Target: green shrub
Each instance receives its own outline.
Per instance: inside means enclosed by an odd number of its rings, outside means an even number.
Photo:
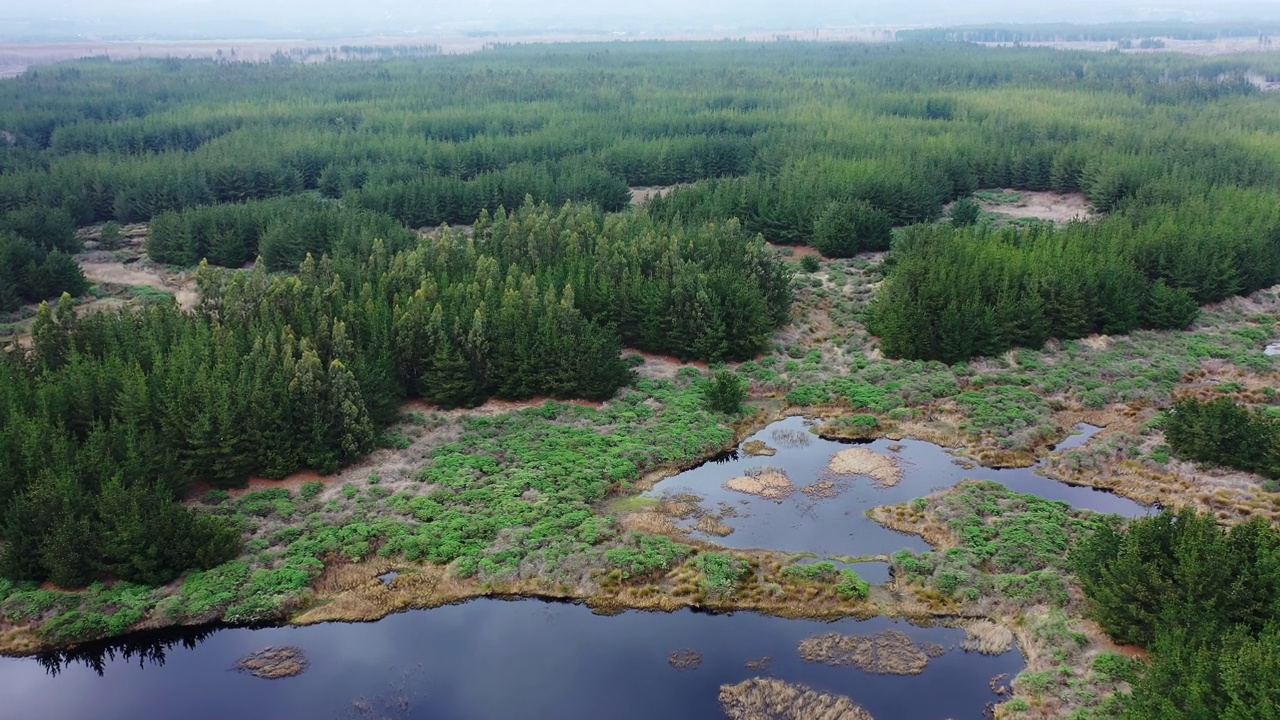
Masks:
[[[846,600],[853,599],[866,599],[869,595],[870,586],[868,582],[862,579],[854,569],[846,569],[841,571],[840,576],[840,580],[836,585],[836,589],[840,596]]]
[[[729,596],[735,592],[738,583],[749,571],[749,566],[745,561],[728,555],[712,552],[705,552],[697,557],[696,564],[698,568],[704,575],[701,585],[709,595],[718,596]]]
[[[641,577],[669,569],[693,551],[693,547],[673,542],[670,538],[639,533],[633,533],[630,539],[636,546],[610,549],[605,554],[608,563],[621,571],[623,578]]]

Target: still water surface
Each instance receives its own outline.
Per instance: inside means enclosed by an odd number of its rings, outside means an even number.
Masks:
[[[74,661],[53,675],[33,659],[0,659],[0,717],[50,720],[172,718],[191,720],[275,720],[345,718],[484,720],[523,719],[698,720],[723,717],[718,704],[719,686],[764,675],[851,697],[879,720],[981,719],[985,705],[1001,699],[991,689],[993,677],[1019,673],[1024,663],[1016,650],[992,658],[959,650],[964,632],[944,627],[920,628],[883,618],[829,623],[780,619],[752,614],[712,615],[684,611],[671,614],[635,612],[604,618],[579,605],[481,600],[461,605],[396,615],[372,624],[331,624],[301,628],[235,629],[216,631],[192,649],[176,646],[158,664],[119,657],[104,661],[101,673]],[[872,634],[889,628],[908,633],[917,643],[934,642],[948,649],[918,676],[873,675],[857,669],[804,663],[795,652],[800,639],[822,633]],[[302,647],[312,666],[301,676],[275,681],[261,680],[229,670],[239,657],[270,645]],[[671,653],[688,647],[703,653],[702,665],[679,671],[667,662]],[[749,670],[746,661],[771,656],[766,670]]]
[[[899,459],[904,476],[895,487],[877,487],[866,476],[845,476],[839,479],[843,489],[837,497],[819,500],[798,492],[782,502],[725,489],[724,483],[755,468],[772,467],[783,470],[798,489],[831,476],[827,468],[833,455],[856,444],[821,439],[808,431],[814,423],[801,417],[792,417],[770,425],[746,440],[761,440],[778,451],[774,457],[753,457],[739,451],[718,461],[710,462],[658,483],[648,496],[689,493],[702,498],[701,507],[712,513],[733,509],[720,519],[735,530],[727,537],[698,536],[732,547],[815,553],[824,556],[859,556],[888,554],[902,549],[929,550],[928,544],[921,537],[894,532],[865,516],[873,507],[902,503],[954,485],[965,479],[995,480],[1018,492],[1069,503],[1073,507],[1134,517],[1147,514],[1150,509],[1124,497],[1091,488],[1067,485],[1036,474],[1035,468],[1013,469],[964,468],[945,448],[924,441],[883,439],[857,445]],[[1055,452],[1067,452],[1086,443],[1100,428],[1081,424],[1077,433],[1058,445]],[[687,520],[682,524],[692,528],[697,520]]]
[[[604,618],[579,605],[481,600],[457,606],[399,614],[370,624],[332,624],[302,628],[230,629],[199,633],[146,660],[118,645],[113,651],[63,663],[0,657],[0,718],[79,719],[183,718],[187,720],[329,718],[370,720],[555,718],[699,720],[722,717],[717,698],[720,685],[766,675],[850,697],[879,720],[980,719],[987,704],[998,701],[992,678],[1019,673],[1024,663],[1016,650],[994,658],[961,651],[962,630],[917,627],[883,618],[826,623],[780,619],[747,613],[711,615],[686,611],[670,614],[631,612]],[[927,442],[878,440],[864,447],[901,458],[904,474],[898,486],[878,489],[866,478],[845,478],[839,496],[820,500],[798,493],[782,503],[726,490],[723,483],[761,465],[781,468],[799,488],[826,477],[829,459],[849,444],[823,440],[809,433],[807,420],[793,416],[753,435],[778,450],[774,457],[731,456],[662,481],[650,495],[687,492],[703,497],[702,506],[714,512],[733,507],[722,520],[736,529],[729,537],[712,539],[730,546],[856,556],[929,549],[922,539],[885,529],[864,516],[871,507],[904,502],[970,478],[997,480],[1012,489],[1093,510],[1139,517],[1149,509],[1113,494],[1054,482],[1028,469],[965,469],[945,449]],[[872,634],[889,628],[909,633],[917,643],[934,642],[949,649],[917,676],[872,675],[857,669],[803,663],[795,651],[799,640],[818,633]],[[260,680],[229,669],[246,653],[281,645],[299,646],[312,661],[304,675],[277,681]],[[703,653],[703,663],[694,669],[677,670],[668,663],[669,654],[688,647]],[[872,583],[888,581],[888,566],[882,562],[852,565]],[[1056,451],[1079,447],[1099,429],[1083,426]],[[771,657],[766,670],[748,669],[746,662]],[[801,442],[779,442],[780,437],[803,438]]]

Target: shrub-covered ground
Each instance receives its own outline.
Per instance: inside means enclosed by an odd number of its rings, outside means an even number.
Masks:
[[[888,587],[869,586],[849,570],[774,553],[733,551],[691,539],[673,523],[680,502],[651,503],[633,496],[659,476],[718,453],[754,426],[785,414],[808,413],[828,418],[832,430],[866,435],[911,435],[957,448],[978,462],[1029,465],[1080,421],[1105,426],[1086,446],[1048,455],[1044,472],[1065,481],[1102,486],[1143,501],[1211,508],[1224,520],[1280,513],[1278,488],[1261,477],[1179,461],[1171,456],[1161,433],[1162,413],[1177,397],[1226,397],[1261,410],[1275,406],[1276,362],[1262,351],[1276,337],[1280,300],[1272,290],[1207,308],[1191,331],[1099,336],[952,365],[884,359],[861,322],[880,276],[878,255],[821,262],[813,273],[797,267],[799,298],[791,324],[776,335],[773,351],[731,368],[750,382],[745,411],[737,418],[705,410],[703,392],[715,372],[650,356],[637,383],[600,407],[551,402],[502,412],[411,409],[383,435],[376,459],[334,476],[252,492],[212,491],[193,500],[201,509],[231,518],[242,531],[245,551],[234,561],[156,589],[120,583],[97,584],[77,592],[0,583],[0,638],[11,652],[176,623],[371,619],[404,607],[427,606],[485,594],[523,594],[585,599],[602,609],[683,607],[740,608],[818,617],[880,613],[994,618],[1012,628],[1029,663],[1000,712],[1007,717],[1102,717],[1141,666],[1138,654],[1112,645],[1085,616],[1081,596],[1064,562],[1066,551],[1089,528],[1112,521],[981,482],[877,512],[877,520],[932,541],[934,553],[894,555],[895,578]],[[375,577],[390,569],[401,574],[387,584]]]

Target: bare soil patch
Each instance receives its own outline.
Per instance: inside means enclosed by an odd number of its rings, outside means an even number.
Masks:
[[[664,195],[674,189],[682,187],[687,187],[689,183],[664,186],[647,186],[631,187],[631,205],[636,206],[641,206],[648,202],[650,199]]]
[[[825,259],[817,249],[811,246],[805,245],[787,245],[769,242],[768,245],[773,249],[777,251],[785,257],[798,260],[807,256],[812,256],[821,259]]]
[[[719,700],[726,716],[731,720],[807,720],[819,718],[823,720],[872,720],[872,716],[846,696],[821,693],[805,685],[788,683],[774,678],[755,678],[736,684],[720,687]]]
[[[1075,220],[1087,221],[1094,217],[1087,198],[1081,193],[1064,194],[1060,193],[1031,191],[1001,190],[1008,195],[1021,197],[1011,202],[992,202],[979,199],[981,207],[990,212],[1016,219],[1039,219],[1063,225]]]
[[[624,349],[623,356],[632,355],[638,355],[646,361],[636,369],[643,378],[658,380],[675,378],[678,372],[685,367],[691,367],[703,372],[708,370],[708,363],[697,361],[685,362],[674,356],[654,354],[632,349]]]

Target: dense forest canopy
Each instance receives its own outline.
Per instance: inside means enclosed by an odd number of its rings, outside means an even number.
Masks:
[[[765,242],[812,245],[833,256],[888,250],[887,277],[866,319],[888,355],[949,361],[1093,333],[1187,327],[1202,304],[1280,282],[1280,158],[1276,106],[1249,78],[1280,71],[1272,57],[1125,56],[919,43],[860,45],[779,42],[502,47],[474,55],[302,64],[282,55],[262,64],[203,61],[82,62],[37,69],[0,86],[0,182],[0,309],[68,293],[36,317],[32,347],[0,355],[0,495],[4,575],[73,585],[104,577],[163,583],[189,567],[209,567],[236,553],[234,529],[173,502],[195,482],[234,486],[253,474],[277,477],[305,468],[329,472],[367,453],[400,402],[417,396],[447,407],[537,396],[607,398],[630,381],[623,346],[714,362],[750,359],[766,349],[791,308],[789,271]],[[77,227],[106,221],[151,223],[147,251],[154,261],[199,269],[201,305],[189,314],[167,304],[78,318],[71,298],[87,288],[73,261]],[[991,187],[1083,193],[1103,219],[1059,228],[996,229],[967,221],[940,225],[950,203]],[[631,186],[680,185],[643,208],[629,208]],[[415,232],[445,223],[470,227]]]
[[[1280,707],[1280,685],[1276,684],[1280,646],[1280,531],[1256,519],[1223,531],[1214,517],[1187,510],[1134,521],[1122,532],[1106,525],[1072,551],[1071,558],[1096,618],[1108,633],[1120,641],[1136,643],[1151,651],[1152,665],[1134,679],[1133,694],[1122,697],[1115,716],[1136,720],[1167,717],[1213,720],[1220,718],[1270,718]]]
[[[1204,22],[1149,21],[1094,24],[1081,24],[1063,23],[966,25],[962,26],[900,30],[894,34],[901,41],[944,41],[1012,43],[1021,42],[1086,42],[1138,40],[1146,38],[1172,38],[1180,40],[1214,40],[1224,38],[1254,38],[1280,33],[1280,23],[1273,20],[1243,20]]]

